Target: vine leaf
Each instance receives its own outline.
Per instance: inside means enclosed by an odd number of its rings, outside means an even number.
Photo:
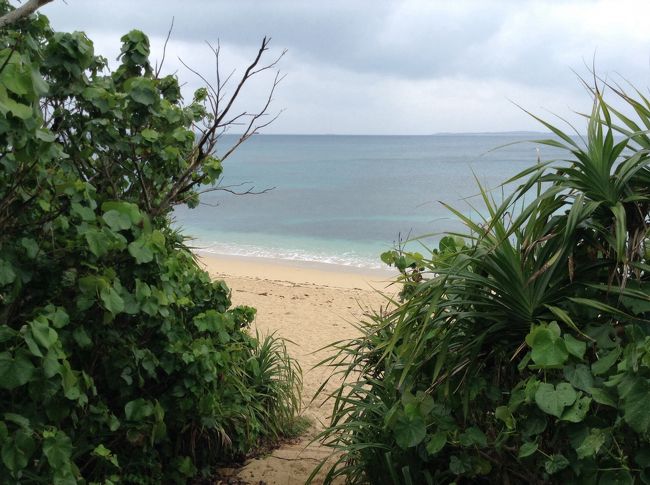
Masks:
[[[30,381],[35,371],[35,367],[25,353],[18,351],[14,356],[9,352],[4,352],[0,353],[0,387],[10,390],[23,385]]]
[[[561,383],[556,386],[549,383],[540,383],[535,395],[535,401],[540,409],[546,413],[561,418],[564,408],[573,404],[577,398],[577,394],[574,388],[568,383]]]

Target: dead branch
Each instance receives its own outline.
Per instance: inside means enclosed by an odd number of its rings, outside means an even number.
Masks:
[[[155,73],[154,78],[158,78],[163,66],[165,59],[167,47],[169,41],[173,30],[175,17],[172,17],[171,24],[166,37],[163,47],[163,51],[161,60],[159,65],[157,60],[156,62]]]
[[[272,39],[264,37],[253,61],[249,64],[231,93],[226,92],[226,86],[233,76],[234,71],[224,79],[221,75],[219,62],[220,52],[220,43],[215,47],[208,44],[215,57],[216,84],[211,83],[205,76],[179,59],[182,64],[203,82],[207,90],[207,100],[212,116],[203,125],[194,127],[198,133],[198,140],[189,158],[187,167],[178,177],[174,184],[161,200],[160,204],[152,211],[154,215],[164,212],[170,206],[185,200],[187,193],[206,182],[208,175],[202,172],[203,164],[211,157],[215,156],[218,140],[233,126],[245,126],[244,131],[233,145],[227,148],[219,158],[223,161],[227,158],[246,140],[277,119],[281,111],[274,116],[268,114],[276,88],[284,77],[277,71],[267,97],[262,106],[254,112],[245,111],[235,114],[231,112],[244,86],[256,75],[274,68],[285,54],[286,49],[270,62],[266,64],[260,63]],[[262,191],[231,192],[239,195],[267,192],[270,188]],[[223,187],[214,187],[205,191],[219,190],[232,191]]]
[[[54,0],[29,0],[24,4],[1,17],[0,18],[0,28],[4,28],[4,27],[13,23],[23,18],[32,14],[38,9],[43,6],[53,1]]]
[[[199,192],[201,194],[217,191],[223,191],[235,195],[239,196],[244,195],[260,195],[272,191],[277,187],[270,187],[263,189],[259,190],[255,190],[255,186],[250,182],[242,182],[242,183],[225,186],[221,185],[217,185],[212,187],[209,187]],[[247,190],[241,191],[236,190],[236,188],[245,186],[246,185],[251,185]]]

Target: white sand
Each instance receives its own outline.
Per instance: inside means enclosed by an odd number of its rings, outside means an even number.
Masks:
[[[253,326],[263,334],[272,332],[291,341],[288,347],[292,356],[298,360],[303,370],[303,414],[314,422],[313,428],[297,443],[284,445],[268,456],[248,462],[237,474],[239,478],[250,482],[283,485],[303,484],[320,459],[328,455],[330,451],[316,443],[309,444],[313,437],[326,425],[332,409],[331,403],[321,404],[321,400],[310,404],[313,395],[330,374],[330,369],[312,368],[327,355],[318,350],[335,341],[355,337],[358,331],[352,326],[362,318],[364,314],[389,303],[383,294],[394,295],[396,286],[387,287],[392,275],[387,271],[361,271],[333,265],[308,265],[266,259],[217,256],[201,253],[201,261],[213,277],[225,280],[231,289],[233,304],[257,307],[257,316]],[[336,388],[336,382],[332,382],[325,388],[331,391]]]

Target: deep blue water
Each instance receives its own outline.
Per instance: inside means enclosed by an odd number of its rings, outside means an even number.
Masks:
[[[176,210],[177,224],[196,239],[194,245],[216,253],[246,255],[332,263],[364,267],[381,267],[378,254],[392,247],[400,238],[463,229],[458,220],[438,202],[443,201],[473,216],[478,216],[470,204],[481,210],[480,200],[475,177],[486,187],[496,189],[495,197],[499,198],[501,193],[499,186],[506,179],[537,162],[537,148],[543,160],[563,156],[558,150],[525,141],[546,137],[538,134],[479,134],[473,135],[397,136],[332,136],[258,135],[245,142],[224,164],[223,186],[251,182],[235,189],[241,191],[253,184],[257,190],[275,187],[272,191],[259,195],[236,196],[222,191],[204,194],[201,199],[204,204],[195,209],[180,208]],[[224,150],[235,138],[224,137]]]

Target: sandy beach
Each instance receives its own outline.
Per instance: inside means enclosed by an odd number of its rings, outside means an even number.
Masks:
[[[365,270],[332,265],[303,263],[257,258],[230,257],[201,253],[200,258],[207,271],[214,277],[225,280],[231,289],[233,304],[249,305],[257,308],[257,316],[252,330],[258,329],[262,334],[273,332],[290,340],[289,351],[299,362],[303,370],[303,414],[313,422],[312,428],[298,442],[284,445],[268,456],[252,460],[236,473],[238,478],[254,484],[283,485],[303,484],[320,459],[328,455],[329,450],[311,441],[327,422],[332,408],[330,403],[311,402],[313,395],[331,372],[326,368],[312,368],[327,355],[319,349],[334,341],[353,337],[358,333],[353,326],[364,314],[387,304],[386,295],[393,295],[397,288],[393,286],[388,287],[392,273],[381,270]],[[328,389],[336,388],[333,381]],[[322,483],[318,479],[313,483]]]

